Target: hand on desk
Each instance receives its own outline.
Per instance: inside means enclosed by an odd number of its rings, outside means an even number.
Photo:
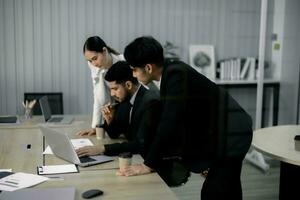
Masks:
[[[89,129],[83,130],[77,133],[76,134],[76,135],[81,136],[91,136],[96,134],[96,129],[94,128]]]
[[[134,164],[136,165],[132,165],[125,167],[123,171],[117,171],[116,175],[117,174],[119,176],[135,176],[139,175],[148,174],[152,172],[153,170],[147,166],[143,164]]]
[[[103,154],[105,149],[104,150],[104,145],[97,145],[95,146],[88,146],[82,147],[78,149],[75,150],[78,156],[80,157],[85,156],[89,156]]]

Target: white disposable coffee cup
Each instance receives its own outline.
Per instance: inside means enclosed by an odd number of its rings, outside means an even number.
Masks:
[[[96,138],[100,140],[100,139],[104,139],[105,137],[105,132],[104,128],[100,126],[96,126]]]
[[[295,143],[294,147],[295,145],[295,150],[298,151],[300,151],[300,135],[296,135],[294,138]]]
[[[130,166],[132,162],[132,154],[129,152],[126,152],[119,154],[119,167],[120,171],[123,171],[125,167]]]

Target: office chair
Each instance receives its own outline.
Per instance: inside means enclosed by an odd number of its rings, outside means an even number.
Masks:
[[[36,105],[33,108],[33,115],[42,115],[41,109],[38,101],[41,97],[46,96],[48,97],[49,104],[52,114],[57,115],[64,114],[63,107],[63,96],[62,92],[46,93],[26,93],[28,92],[24,93],[24,101],[28,100],[28,101],[36,99],[37,101]]]

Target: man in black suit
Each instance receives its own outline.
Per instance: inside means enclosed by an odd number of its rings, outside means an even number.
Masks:
[[[198,173],[209,168],[208,174],[204,182],[201,192],[201,199],[242,199],[242,193],[240,177],[243,159],[250,147],[252,139],[252,122],[251,118],[245,111],[228,93],[204,76],[185,63],[178,61],[168,62],[164,61],[163,49],[160,43],[151,37],[139,37],[126,46],[124,53],[125,58],[132,68],[134,76],[141,82],[145,84],[153,80],[158,81],[160,86],[160,96],[162,107],[162,112],[156,133],[148,153],[143,164],[133,165],[126,168],[123,174],[125,176],[144,174],[148,173],[159,168],[159,160],[164,159],[172,159],[177,158],[188,170]]]
[[[151,89],[147,89],[138,82],[136,78],[132,76],[132,71],[126,61],[120,61],[112,65],[105,76],[105,80],[107,81],[111,91],[111,96],[114,97],[119,104],[115,106],[109,104],[102,109],[103,116],[105,120],[103,127],[111,138],[117,138],[123,133],[128,142],[110,144],[84,147],[76,150],[77,154],[81,156],[103,154],[112,156],[124,152],[130,152],[134,154],[138,153],[144,156],[145,152],[149,145],[144,142],[145,137],[151,137],[158,122],[159,110],[159,92]]]

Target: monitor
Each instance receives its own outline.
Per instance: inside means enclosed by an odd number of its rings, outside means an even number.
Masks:
[[[29,100],[29,101],[35,99],[37,100],[37,102],[33,109],[33,115],[42,115],[42,112],[39,103],[39,99],[44,96],[47,96],[50,108],[53,115],[59,115],[64,114],[63,107],[63,96],[62,92],[37,93],[29,92],[31,93],[28,92],[24,93],[24,101]]]

